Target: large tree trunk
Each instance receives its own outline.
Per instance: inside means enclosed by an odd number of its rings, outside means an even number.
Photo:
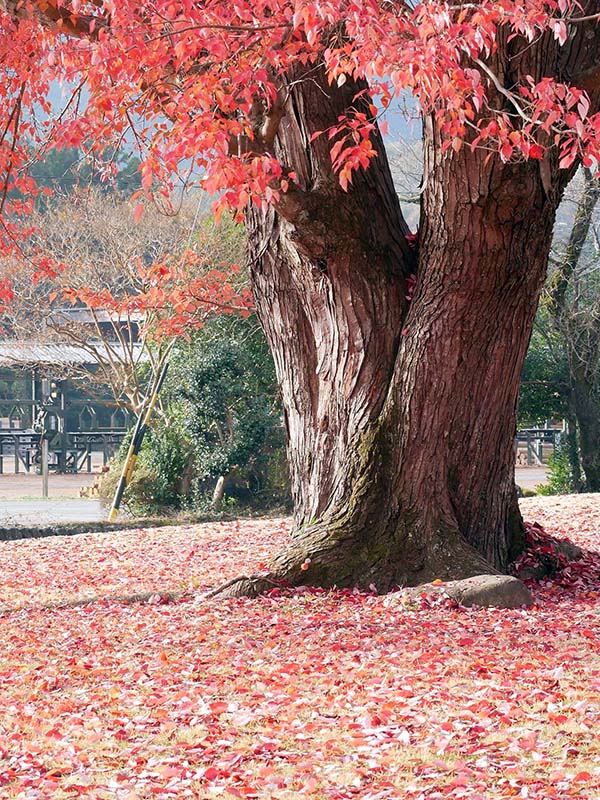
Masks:
[[[429,120],[425,133],[425,188],[417,290],[409,313],[385,412],[396,477],[394,499],[399,518],[419,519],[419,543],[429,543],[422,558],[423,570],[418,579],[459,576],[480,567],[451,556],[443,540],[461,535],[493,568],[504,571],[521,544],[521,523],[515,497],[513,444],[516,425],[515,410],[520,375],[546,267],[555,207],[543,192],[538,164],[484,166],[484,156],[465,151],[442,157],[440,139]]]
[[[428,170],[445,172],[445,182],[428,178],[417,287],[406,318],[390,327],[392,289],[376,280],[385,271],[371,255],[365,280],[359,248],[342,242],[312,286],[310,264],[282,257],[282,226],[271,240],[279,256],[270,262],[274,273],[290,284],[273,295],[260,291],[264,285],[273,286],[273,273],[265,283],[255,278],[256,301],[275,355],[285,403],[298,528],[293,546],[275,561],[274,574],[293,582],[369,586],[374,584],[378,590],[440,578],[448,579],[504,569],[521,544],[522,527],[515,496],[513,443],[519,378],[545,270],[554,206],[546,200],[536,170],[525,166],[500,168],[478,197],[476,162],[470,155],[439,157],[439,141],[428,131]],[[352,362],[354,341],[363,358],[350,374],[345,360]],[[308,281],[292,296],[291,287],[302,269]],[[512,189],[522,204],[521,219],[515,224]],[[339,343],[350,333],[347,354]],[[345,291],[334,282],[343,276]],[[463,189],[471,185],[476,200]],[[341,370],[337,383],[329,377]],[[437,189],[449,186],[447,196]]]
[[[556,161],[504,164],[468,147],[442,152],[442,140],[432,119],[426,120],[424,189],[418,253],[412,248],[398,204],[381,140],[375,130],[373,138],[378,155],[367,170],[358,172],[348,193],[343,192],[331,171],[328,138],[312,136],[335,125],[360,86],[329,87],[321,72],[312,69],[309,76],[291,75],[290,100],[277,137],[277,154],[284,166],[297,174],[297,186],[267,213],[253,207],[248,214],[250,272],[257,310],[274,356],[284,405],[296,527],[292,544],[272,562],[269,579],[296,584],[376,587],[379,592],[436,578],[449,579],[505,570],[523,544],[523,527],[516,500],[513,446],[519,378],[545,273],[555,212],[564,182],[557,179]],[[408,298],[407,276],[416,272],[415,296]],[[240,583],[235,593],[253,592],[265,587]]]
[[[279,205],[280,214],[271,209],[266,214],[253,207],[248,214],[250,272],[257,311],[271,348],[281,389],[288,437],[288,454],[297,527],[322,517],[333,505],[348,498],[355,480],[355,448],[366,430],[378,419],[390,384],[407,304],[405,278],[414,271],[415,258],[406,238],[409,231],[402,218],[381,139],[377,138],[379,154],[370,169],[357,175],[353,189],[345,194],[331,170],[330,143],[325,134],[311,142],[312,134],[327,130],[348,107],[359,87],[349,84],[332,93],[322,74],[309,71],[309,77],[292,88],[288,112],[279,131],[279,157],[293,170],[302,189],[291,191]],[[330,103],[323,99],[331,92]]]

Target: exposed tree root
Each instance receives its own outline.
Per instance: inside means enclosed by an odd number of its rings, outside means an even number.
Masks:
[[[251,597],[257,596],[266,592],[274,588],[288,588],[290,584],[272,579],[269,574],[265,575],[261,574],[253,574],[248,576],[241,575],[234,578],[201,595],[200,600],[208,599],[219,596],[224,597],[240,597],[244,596]]]
[[[169,591],[155,590],[119,595],[97,595],[67,600],[60,600],[43,603],[29,603],[21,605],[0,607],[0,617],[19,612],[41,610],[57,610],[69,608],[75,608],[97,603],[110,602],[128,604],[149,602],[155,598],[157,604],[176,602],[186,597],[192,597],[194,593],[187,590],[173,590]]]
[[[322,523],[316,523],[299,531],[290,545],[272,560],[269,573],[237,577],[210,591],[203,597],[254,597],[276,588],[282,589],[308,585],[327,589],[357,588],[363,591],[373,591],[382,594],[409,586],[418,586],[435,580],[454,581],[481,575],[500,575],[497,571],[459,535],[448,532],[445,536],[430,537],[422,548],[413,544],[414,540],[390,536],[359,537],[333,530]]]

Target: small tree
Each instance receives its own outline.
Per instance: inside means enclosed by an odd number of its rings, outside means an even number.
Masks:
[[[241,237],[234,225],[223,225],[218,232],[204,216],[198,223],[197,209],[184,204],[179,213],[168,216],[156,209],[149,209],[136,223],[132,204],[118,197],[96,189],[71,192],[32,217],[36,232],[30,244],[32,254],[44,250],[52,267],[33,284],[29,271],[6,261],[3,272],[10,276],[17,295],[0,316],[4,328],[11,336],[70,342],[88,354],[89,365],[69,367],[69,377],[85,382],[87,391],[93,393],[96,385],[101,399],[107,386],[115,404],[138,413],[144,401],[148,373],[158,374],[177,339],[204,325],[206,319],[222,312],[249,312],[250,296],[242,281],[235,277],[235,287],[230,281],[229,265],[240,259]]]
[[[556,336],[550,336],[548,314],[544,309],[539,309],[524,365],[520,387],[518,406],[518,420],[520,426],[535,426],[543,424],[549,420],[561,420],[567,417],[567,402],[569,387],[569,370],[562,343]]]
[[[134,515],[160,514],[180,509],[188,497],[193,473],[194,454],[193,445],[172,408],[168,408],[162,416],[155,420],[144,440],[133,474],[123,496],[123,504]],[[109,472],[103,476],[100,485],[100,496],[108,506],[113,500],[120,477],[121,468],[130,443],[130,437],[126,436]]]
[[[138,158],[122,151],[107,154],[105,160],[116,167],[116,171],[110,180],[106,180],[106,164],[96,163],[86,158],[78,147],[68,147],[60,150],[54,148],[44,151],[38,158],[34,152],[32,156],[31,174],[39,188],[51,189],[52,194],[41,193],[38,197],[38,207],[45,209],[52,205],[54,196],[64,197],[93,187],[98,190],[108,194],[120,193],[124,200],[141,187],[141,177],[139,171],[140,162]]]
[[[254,317],[223,316],[212,318],[202,330],[195,332],[188,343],[179,340],[172,354],[170,368],[163,391],[164,414],[144,441],[134,476],[125,494],[125,502],[136,514],[189,505],[205,504],[208,493],[212,492],[212,509],[219,511],[224,496],[230,494],[255,507],[271,507],[288,499],[289,486],[285,478],[281,414],[272,360],[261,330]],[[103,496],[109,500],[114,492],[117,478],[114,472],[103,481]],[[124,458],[127,442],[119,458]]]
[[[212,507],[218,511],[231,482],[236,481],[245,483],[254,495],[269,488],[269,474],[283,447],[281,412],[273,364],[262,332],[255,318],[246,319],[216,319],[195,336],[189,346],[178,351],[171,375],[171,384],[175,386],[174,396],[184,400],[181,414],[194,446],[197,476],[202,480],[211,479],[216,482],[212,499]]]

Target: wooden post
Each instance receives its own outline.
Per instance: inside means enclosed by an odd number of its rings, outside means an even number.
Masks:
[[[42,498],[48,498],[49,488],[49,443],[47,437],[47,430],[42,430],[41,451],[41,464],[42,486]],[[49,382],[47,378],[42,378],[41,396],[42,404],[44,403],[49,395]]]
[[[34,368],[31,373],[31,398],[30,417],[28,421],[28,427],[33,428],[34,423],[35,409],[37,400],[36,389],[36,372]]]
[[[49,495],[49,444],[48,439],[44,436],[42,440],[41,449],[41,463],[42,485],[42,497],[47,499]]]
[[[542,439],[538,439],[537,441],[536,439],[536,456],[539,464],[542,465],[543,463],[543,441]]]

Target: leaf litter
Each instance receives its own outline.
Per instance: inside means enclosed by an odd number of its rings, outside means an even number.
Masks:
[[[317,800],[361,800],[464,798],[487,800],[510,798],[597,800],[600,794],[600,505],[598,495],[581,498],[534,498],[522,502],[525,516],[557,538],[569,538],[583,549],[582,559],[533,586],[535,606],[519,610],[464,609],[438,595],[408,602],[399,592],[385,596],[344,591],[276,591],[258,599],[199,600],[202,591],[241,572],[258,570],[288,539],[290,523],[282,518],[4,542],[0,584],[0,797],[22,800],[188,798],[313,798]],[[111,597],[148,592],[148,601],[126,604]],[[77,607],[52,607],[55,602],[80,601]],[[169,602],[168,593],[179,590],[182,596]]]

